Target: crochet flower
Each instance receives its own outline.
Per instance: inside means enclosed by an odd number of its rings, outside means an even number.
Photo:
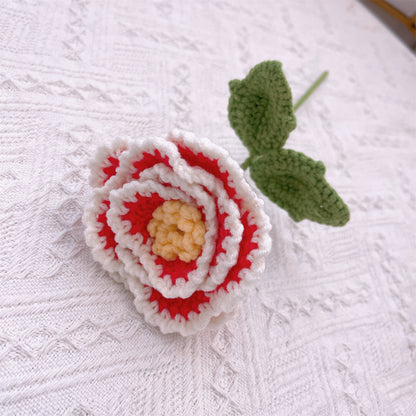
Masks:
[[[92,165],[90,183],[94,187],[92,199],[86,208],[83,219],[87,244],[91,247],[93,256],[116,281],[121,282],[133,293],[135,305],[149,323],[160,327],[163,333],[178,332],[184,335],[193,334],[206,327],[215,325],[234,311],[235,307],[264,268],[265,258],[270,249],[269,221],[263,210],[263,204],[244,179],[243,172],[225,151],[205,139],[195,139],[193,135],[176,131],[166,139],[147,140],[139,144],[117,141],[110,147],[100,148]]]

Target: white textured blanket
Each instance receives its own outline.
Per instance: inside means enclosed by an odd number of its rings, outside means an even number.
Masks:
[[[288,415],[293,416],[360,415],[415,416],[416,412],[416,58],[358,3],[352,0],[295,0],[243,2],[235,0],[189,1],[66,0],[62,1],[0,0],[0,415]],[[190,130],[226,148],[239,163],[248,155],[227,121],[228,80],[244,77],[252,66],[265,59],[281,59],[296,100],[323,70],[330,70],[329,78],[297,112],[298,126],[287,145],[327,164],[327,179],[351,207],[351,221],[345,228],[335,229],[306,221],[296,224],[280,209],[267,201],[266,208],[272,222],[273,249],[258,287],[223,328],[183,339],[180,335],[166,336],[144,322],[133,306],[133,297],[94,262],[84,240],[81,216],[90,191],[87,165],[97,146],[118,137],[133,140],[166,135],[172,127]]]

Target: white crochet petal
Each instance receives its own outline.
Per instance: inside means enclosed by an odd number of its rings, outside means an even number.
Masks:
[[[206,139],[196,139],[192,134],[175,131],[165,140],[158,139],[146,141],[140,145],[130,145],[128,150],[121,153],[118,170],[95,195],[84,216],[86,227],[87,242],[93,249],[94,258],[102,263],[115,280],[123,282],[135,296],[134,302],[138,311],[142,312],[148,322],[159,327],[163,333],[178,332],[185,336],[193,334],[207,327],[213,327],[233,313],[236,306],[264,269],[265,257],[270,250],[271,242],[269,235],[270,223],[263,210],[263,203],[252,190],[245,180],[243,172],[224,150],[214,145]],[[194,202],[203,195],[210,196],[204,202],[215,200],[220,213],[228,212],[230,219],[225,228],[238,230],[234,233],[236,243],[225,244],[227,255],[222,258],[218,257],[217,272],[211,267],[202,282],[196,283],[202,276],[197,274],[184,285],[170,285],[158,276],[150,248],[150,238],[145,245],[139,236],[133,237],[126,234],[127,227],[120,218],[122,207],[121,202],[136,195],[138,189],[142,193],[160,193],[166,199],[177,199]],[[97,236],[100,230],[94,222],[94,217],[107,211],[107,221],[115,233],[116,249],[109,252]],[[244,232],[245,256],[240,264],[241,229],[244,222],[248,228]],[[181,154],[182,148],[188,148],[195,158],[190,165]],[[111,201],[109,211],[101,202],[105,200]],[[198,167],[198,157],[208,163]],[[211,162],[216,162],[215,168],[209,168]],[[209,172],[202,167],[207,165]]]
[[[188,194],[178,188],[165,186],[159,182],[150,179],[134,181],[125,185],[120,189],[110,192],[110,208],[107,214],[108,222],[115,233],[115,238],[119,245],[130,250],[120,252],[120,256],[124,262],[126,270],[132,275],[139,277],[136,273],[138,258],[147,272],[146,276],[142,277],[142,282],[155,288],[166,298],[189,297],[206,278],[215,247],[217,228],[215,209],[212,199],[201,188],[197,189],[197,184],[193,188],[190,184],[188,190],[193,192]],[[122,218],[129,211],[123,203],[138,201],[136,195],[147,197],[155,193],[165,200],[177,199],[190,204],[196,204],[202,207],[207,220],[206,225],[206,240],[201,253],[196,262],[197,268],[189,273],[187,282],[184,278],[178,278],[174,284],[168,274],[162,278],[162,266],[155,263],[157,257],[151,250],[152,242],[150,238],[145,244],[141,233],[130,234],[132,226],[131,222]]]
[[[158,326],[164,334],[177,332],[184,336],[192,335],[208,327],[215,327],[229,317],[233,315],[235,308],[238,304],[245,296],[246,292],[237,285],[230,287],[227,293],[224,289],[218,293],[214,294],[207,292],[207,295],[210,299],[209,303],[199,305],[199,313],[194,312],[190,312],[187,320],[181,315],[176,315],[173,320],[166,309],[159,313],[157,301],[150,302],[150,298],[152,291],[152,287],[144,286],[138,279],[127,279],[126,284],[135,297],[134,303],[138,311],[143,313],[146,321],[155,326]]]
[[[128,150],[120,155],[120,165],[115,176],[107,182],[114,181],[112,189],[121,188],[124,184],[134,180],[139,180],[141,172],[165,160],[176,173],[189,169],[186,163],[181,158],[176,146],[165,139],[156,138],[151,140],[146,140],[139,144],[135,143],[130,144]],[[146,158],[149,159],[149,166],[141,166],[140,164],[146,161]],[[140,171],[136,168],[139,166],[142,168]]]
[[[102,264],[103,268],[110,273],[113,278],[118,282],[125,282],[130,272],[126,271],[125,262],[126,252],[129,251],[130,253],[131,262],[138,261],[128,249],[122,248],[118,245],[114,248],[106,248],[106,238],[99,235],[104,225],[98,221],[98,216],[107,212],[109,208],[104,202],[109,200],[109,190],[102,188],[100,189],[95,189],[90,203],[86,208],[84,212],[83,221],[85,228],[85,236],[87,245],[91,247],[91,250],[94,260]],[[130,277],[141,276],[146,274],[142,266],[138,264],[134,271]]]
[[[92,187],[102,187],[106,182],[109,178],[109,175],[105,172],[105,168],[108,168],[112,166],[111,158],[120,159],[121,154],[125,152],[128,148],[128,142],[122,139],[118,139],[113,142],[111,146],[100,146],[97,150],[96,154],[94,158],[90,163],[90,171],[89,182]]]
[[[221,227],[229,233],[223,240],[221,244],[224,251],[215,255],[217,236],[207,232],[205,236],[205,242],[200,261],[198,268],[203,268],[203,275],[194,281],[199,283],[197,290],[209,291],[214,289],[218,284],[222,283],[231,267],[236,263],[239,245],[241,241],[243,229],[240,220],[240,213],[235,202],[228,197],[221,182],[212,175],[200,168],[191,167],[187,170],[191,175],[194,182],[190,184],[183,176],[183,172],[178,175],[164,165],[160,164],[142,172],[141,180],[149,179],[178,188],[196,200],[199,205],[204,206],[209,203],[211,208],[209,213],[204,211],[206,219],[206,225],[210,228],[211,222],[215,223],[215,228]],[[216,209],[222,214],[227,214],[223,224],[218,224]],[[180,296],[187,298],[190,294]]]
[[[96,155],[90,164],[91,171],[90,178],[90,184],[94,187],[91,198],[85,209],[83,217],[83,223],[85,227],[85,236],[87,245],[91,247],[94,260],[102,264],[104,269],[118,277],[114,280],[119,281],[118,275],[124,280],[126,275],[124,260],[127,256],[130,260],[130,264],[138,264],[138,259],[131,253],[116,246],[115,250],[111,248],[106,248],[106,237],[100,237],[99,232],[103,229],[103,224],[97,221],[97,217],[109,209],[103,202],[109,200],[109,195],[112,190],[116,189],[133,180],[132,176],[136,171],[132,163],[141,160],[146,152],[154,156],[156,149],[162,157],[178,161],[179,155],[175,146],[165,140],[158,139],[144,141],[142,145],[132,144],[122,140],[117,140],[110,146],[102,146],[97,150]],[[108,178],[102,171],[103,167],[109,166],[106,162],[109,156],[119,157],[119,165],[114,176]],[[135,268],[135,274],[143,276],[143,270],[139,270],[139,265]],[[175,166],[180,170],[180,162],[175,162]],[[158,148],[154,149],[156,144]]]
[[[240,213],[249,212],[249,224],[256,224],[258,228],[254,236],[254,240],[258,245],[258,249],[254,250],[251,254],[252,265],[249,270],[242,271],[243,282],[257,280],[260,272],[264,271],[265,259],[271,248],[271,239],[269,234],[271,229],[270,221],[264,210],[264,202],[257,195],[244,178],[244,172],[235,160],[231,158],[226,150],[213,144],[208,138],[196,138],[194,134],[189,132],[185,132],[175,129],[168,135],[168,140],[177,145],[183,145],[189,148],[196,154],[200,153],[217,162],[221,172],[228,172],[227,185],[237,191],[233,200],[239,200],[241,206]]]
[[[98,221],[98,216],[105,214],[109,207],[104,203],[108,198],[108,190],[102,188],[100,189],[95,189],[90,202],[85,209],[83,217],[83,221],[85,228],[85,236],[87,245],[90,247],[94,260],[102,264],[103,268],[110,273],[116,273],[123,275],[124,266],[123,262],[118,259],[113,248],[110,247],[106,248],[107,242],[105,237],[99,235],[103,228],[104,224]]]

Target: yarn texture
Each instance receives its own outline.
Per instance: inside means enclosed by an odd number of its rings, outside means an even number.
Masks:
[[[123,283],[133,293],[135,305],[149,323],[159,327],[163,333],[178,332],[185,336],[219,324],[232,313],[264,268],[265,258],[271,247],[269,219],[263,211],[263,203],[245,181],[241,168],[221,149],[205,139],[196,139],[192,134],[175,131],[166,139],[152,139],[139,144],[115,141],[111,148],[101,147],[91,165],[90,183],[95,187],[90,204],[86,207],[83,219],[87,244],[91,247],[93,256],[116,281]]]
[[[232,0],[198,1],[77,0],[1,1],[0,26],[0,191],[0,416],[416,416],[416,95],[415,54],[358,1],[346,0],[295,1],[290,0],[247,2]],[[249,154],[227,121],[228,80],[244,78],[253,66],[265,59],[280,59],[292,90],[293,104],[323,69],[331,72],[324,84],[295,113],[298,123],[283,148],[298,150],[326,165],[325,178],[350,207],[351,219],[347,226],[334,228],[306,221],[297,222],[265,196],[260,196],[272,225],[272,248],[259,279],[228,320],[212,331],[209,327],[190,337],[162,333],[136,310],[131,292],[111,278],[86,245],[81,217],[95,192],[89,184],[90,162],[101,145],[111,149],[115,137],[132,144],[167,135],[170,126],[194,132],[197,138],[204,135],[241,164]],[[213,200],[211,219],[205,220],[207,241],[217,214]],[[171,300],[153,293],[154,299],[170,307]],[[136,166],[143,168],[156,160],[148,157]],[[252,185],[253,162],[245,172]],[[174,267],[168,271],[173,280],[181,276]],[[208,298],[206,291],[200,291],[198,302]],[[109,209],[102,203],[103,221]],[[130,218],[137,215],[131,202]]]
[[[176,260],[177,256],[182,261],[189,262],[196,259],[199,255],[205,240],[204,236],[206,229],[200,212],[196,207],[177,200],[171,200],[165,202],[153,212],[153,218],[148,224],[147,229],[150,235],[154,240],[152,247],[152,251],[157,255],[161,256],[166,260]]]
[[[335,226],[343,226],[349,219],[349,213],[348,209],[336,192],[324,179],[325,167],[322,162],[316,162],[302,153],[287,149],[282,149],[278,152],[263,156],[254,161],[250,168],[251,176],[260,190],[274,202],[287,211],[295,221],[300,221],[306,218],[319,223]]]
[[[332,226],[344,226],[350,219],[348,207],[324,178],[325,170],[324,164],[313,160],[302,153],[282,148],[296,124],[291,91],[282,69],[282,64],[277,61],[265,61],[252,68],[245,79],[230,81],[229,86],[231,94],[228,107],[228,113],[230,124],[249,151],[249,156],[241,167],[250,167],[250,174],[257,186],[270,200],[286,210],[295,222],[305,219]]]
[[[285,144],[290,132],[296,128],[296,119],[293,108],[291,91],[282,70],[282,64],[277,61],[267,61],[253,67],[244,80],[231,80],[229,86],[231,93],[228,108],[229,121],[239,137],[249,150],[251,155],[260,155],[272,150],[278,150]]]

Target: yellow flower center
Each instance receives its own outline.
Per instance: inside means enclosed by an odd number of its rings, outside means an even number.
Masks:
[[[169,261],[176,260],[177,257],[184,262],[189,262],[196,259],[199,255],[205,240],[205,225],[201,218],[201,212],[194,206],[178,200],[171,200],[165,202],[152,213],[153,217],[149,222],[147,228],[150,235],[154,240],[152,249],[155,254]]]

